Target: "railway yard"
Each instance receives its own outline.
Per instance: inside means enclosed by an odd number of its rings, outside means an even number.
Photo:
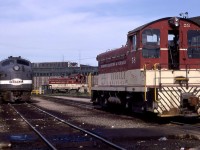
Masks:
[[[67,149],[72,150],[82,149],[89,150],[200,150],[200,16],[191,16],[187,12],[176,15],[179,10],[174,3],[167,8],[164,3],[152,2],[148,6],[147,2],[143,2],[148,8],[143,8],[135,3],[131,5],[124,1],[110,2],[90,1],[78,4],[78,0],[72,3],[66,2],[47,3],[39,2],[11,2],[1,5],[6,15],[2,14],[2,50],[0,64],[0,150],[63,150]],[[168,8],[172,9],[166,12],[167,16],[172,14],[171,10],[177,12],[170,17],[164,17],[161,11]],[[126,31],[124,44],[118,43],[121,39],[120,33]],[[193,11],[194,7],[188,5],[188,10]],[[152,10],[154,5],[157,6],[154,14]],[[114,44],[121,45],[114,49]],[[143,10],[138,13],[131,13],[139,10]],[[115,8],[112,14],[110,8]],[[63,61],[58,61],[61,55]],[[166,7],[161,8],[161,4]],[[26,59],[20,55],[25,55]],[[19,56],[10,56],[12,54]],[[27,16],[19,16],[25,14]],[[164,18],[156,18],[162,16]]]
[[[187,149],[196,150],[200,149],[200,134],[199,130],[200,126],[200,120],[192,121],[194,122],[189,121],[185,124],[173,119],[173,121],[159,121],[154,117],[149,115],[146,118],[145,115],[129,114],[122,112],[116,112],[105,111],[95,108],[92,104],[89,99],[62,97],[40,97],[34,96],[30,103],[8,104],[4,104],[0,105],[0,149],[55,149],[115,149],[162,150],[183,150]]]

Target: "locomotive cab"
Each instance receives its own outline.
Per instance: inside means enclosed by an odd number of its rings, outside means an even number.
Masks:
[[[130,66],[130,68],[135,69],[141,69],[141,72],[143,72],[143,81],[141,80],[144,84],[144,100],[147,104],[147,108],[155,108],[154,111],[159,113],[159,111],[163,113],[159,114],[162,116],[187,115],[199,115],[199,89],[199,72],[195,70],[199,69],[200,57],[200,30],[199,25],[192,21],[187,19],[181,18],[173,17],[171,18],[164,18],[144,25],[128,33],[128,39],[129,47],[132,51],[132,55],[128,58],[134,60]],[[154,101],[150,100],[154,98]]]
[[[128,45],[131,53],[133,52],[132,58],[133,62],[132,68],[137,68],[138,66],[143,67],[145,63],[147,64],[151,64],[151,67],[156,63],[162,64],[164,68],[177,70],[183,68],[187,63],[192,64],[198,64],[200,56],[200,49],[199,47],[200,43],[199,39],[200,35],[199,25],[195,23],[190,20],[182,18],[173,17],[171,18],[164,18],[144,25],[129,32],[128,35]],[[138,60],[140,64],[136,64]]]

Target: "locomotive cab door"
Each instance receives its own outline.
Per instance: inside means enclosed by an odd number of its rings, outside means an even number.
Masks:
[[[169,30],[168,33],[168,68],[171,69],[179,69],[179,31],[177,30]]]

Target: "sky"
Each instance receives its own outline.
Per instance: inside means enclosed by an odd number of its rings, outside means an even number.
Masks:
[[[190,0],[138,0],[0,0],[0,60],[5,59],[9,56],[21,56],[35,63],[38,62],[59,62],[64,61],[75,62],[86,65],[97,66],[96,56],[108,50],[118,48],[126,44],[127,37],[127,33],[137,27],[156,19],[167,17],[179,16],[180,13],[188,12],[190,17],[200,16],[199,5],[200,7],[200,0]]]

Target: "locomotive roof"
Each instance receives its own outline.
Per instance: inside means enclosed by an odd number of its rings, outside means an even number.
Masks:
[[[98,55],[97,56],[96,60],[97,59],[98,60],[99,58],[106,57],[104,58],[109,57],[112,55],[113,56],[121,55],[125,54],[127,49],[127,45],[126,45],[124,46],[123,46],[119,48],[108,51],[105,52]]]
[[[199,25],[200,25],[200,16],[195,17],[189,18],[191,20]]]
[[[165,17],[167,18],[163,18],[156,20],[153,21],[145,24],[134,29],[128,32],[128,34],[130,34],[138,31],[141,30],[147,26],[156,22],[158,22],[164,20],[168,20],[173,17]],[[188,18],[184,18],[176,17],[179,18],[181,20],[186,20],[191,22],[200,26],[200,16],[198,17],[189,18],[187,19]]]
[[[9,60],[15,60],[20,59],[26,61],[30,63],[30,61],[21,57],[21,56],[16,57],[10,56],[9,57],[0,61],[1,62],[3,62]]]
[[[106,57],[110,57],[110,55],[114,55],[118,54],[119,55],[125,53],[126,53],[127,45],[123,46],[123,47],[112,50],[102,53],[97,56],[97,61],[100,58]],[[145,24],[134,29],[128,32],[128,34],[131,34],[140,30],[141,30],[151,24],[161,21],[166,20],[168,20],[174,17],[166,17],[164,18],[163,18],[156,20],[153,21]],[[199,26],[200,26],[200,15],[199,17],[188,18],[184,18],[176,17],[180,20],[183,20],[188,21]]]

